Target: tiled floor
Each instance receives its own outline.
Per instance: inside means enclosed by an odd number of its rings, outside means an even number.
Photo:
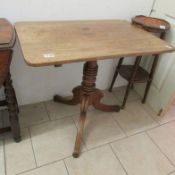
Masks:
[[[12,138],[10,133],[0,135],[0,175],[89,175],[175,175],[175,108],[171,109],[163,119],[159,117],[147,106],[140,103],[140,97],[133,91],[130,96],[125,110],[122,110],[118,113],[109,113],[101,112],[91,108],[89,109],[85,127],[85,131],[83,137],[82,151],[81,155],[78,159],[74,159],[72,155],[77,129],[79,106],[68,106],[51,101],[20,107],[20,119],[22,138],[21,143],[15,143]],[[102,101],[109,104],[121,103],[123,93],[123,89],[119,88],[114,90],[112,94],[105,91],[105,97]],[[9,122],[6,111],[0,111],[0,126],[7,126]]]

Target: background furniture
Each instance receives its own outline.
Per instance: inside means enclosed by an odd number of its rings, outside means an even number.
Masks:
[[[26,63],[32,66],[43,66],[63,64],[82,61],[85,62],[83,72],[83,78],[81,85],[73,89],[73,93],[74,95],[72,99],[66,99],[56,95],[54,97],[54,101],[72,105],[80,103],[80,114],[79,125],[73,154],[74,158],[79,156],[85,121],[88,107],[91,105],[97,109],[108,112],[119,111],[119,106],[115,105],[103,105],[100,101],[103,96],[102,92],[96,88],[96,84],[95,84],[98,71],[97,61],[99,60],[117,57],[157,54],[174,51],[175,49],[171,45],[167,47],[167,43],[145,31],[135,27],[126,21],[116,20],[102,20],[98,21],[82,21],[38,22],[19,22],[15,24],[16,32],[17,32],[20,44]],[[42,33],[42,35],[38,35],[38,33]],[[140,40],[144,40],[144,42],[140,42]],[[152,45],[148,44],[150,41]]]
[[[127,88],[126,90],[123,101],[121,107],[122,108],[124,108],[129,94],[130,90],[133,86],[134,83],[147,83],[145,90],[143,100],[142,98],[142,103],[145,103],[151,84],[158,60],[159,56],[157,53],[155,56],[154,54],[154,58],[150,72],[149,72],[144,69],[139,65],[141,61],[142,56],[137,56],[134,65],[122,65],[122,63],[124,59],[124,57],[120,58],[113,77],[109,90],[109,92],[111,92],[116,79],[119,73],[124,79],[126,79],[128,82]],[[163,39],[165,35],[167,30],[169,30],[170,26],[168,22],[164,20],[155,18],[147,17],[140,15],[132,19],[132,24],[136,26],[154,34]]]
[[[0,133],[6,132],[11,130],[15,141],[18,142],[21,140],[20,133],[20,129],[18,119],[18,113],[19,111],[16,97],[14,88],[13,87],[10,72],[10,65],[12,57],[13,52],[12,48],[15,42],[15,33],[14,29],[10,23],[5,19],[0,19],[0,89],[3,85],[4,87],[6,98],[5,100],[0,101],[0,106],[7,106],[8,109],[11,126],[12,127],[0,128]]]

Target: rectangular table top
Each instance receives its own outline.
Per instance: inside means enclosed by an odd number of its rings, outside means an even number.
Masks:
[[[126,21],[118,20],[98,20],[96,21],[58,21],[36,22],[19,22],[15,24],[16,30],[25,60],[29,65],[34,66],[54,65],[59,64],[82,61],[88,61],[113,58],[124,56],[135,56],[156,54],[174,51],[175,49],[164,41],[153,35],[143,30],[138,28]]]

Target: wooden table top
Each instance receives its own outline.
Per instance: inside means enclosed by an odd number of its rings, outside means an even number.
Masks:
[[[124,56],[134,56],[156,54],[174,51],[175,49],[164,41],[145,31],[134,26],[127,21],[117,20],[99,20],[97,21],[61,21],[39,22],[19,22],[15,24],[16,31],[19,38],[20,43],[25,60],[29,65],[33,66],[37,66],[52,65],[83,61],[88,61],[113,58]]]
[[[9,21],[3,18],[0,18],[0,49],[9,48],[13,47],[15,40],[15,34],[13,26],[11,25]]]

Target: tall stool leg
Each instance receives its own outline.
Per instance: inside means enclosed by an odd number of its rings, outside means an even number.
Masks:
[[[124,109],[126,104],[127,99],[129,95],[130,90],[133,84],[130,80],[130,82],[128,84],[124,97],[124,98],[121,108]]]
[[[116,79],[118,75],[118,72],[120,68],[124,58],[123,56],[122,58],[120,58],[119,62],[115,71],[111,84],[109,90],[109,92],[112,92],[112,89]]]
[[[136,74],[137,70],[141,60],[142,56],[138,56],[137,58],[136,56],[136,61],[135,62],[133,71],[130,79],[125,93],[123,102],[121,108],[124,109],[125,107],[126,102],[129,95],[130,89],[131,89],[134,82],[134,78]]]
[[[144,96],[142,100],[142,103],[145,103],[147,98],[148,93],[152,82],[153,77],[155,72],[159,57],[159,55],[156,55],[154,59],[153,63],[149,77],[149,79],[147,83],[145,91]]]
[[[5,88],[5,92],[7,104],[9,115],[10,120],[11,124],[11,128],[13,135],[15,141],[18,142],[21,140],[20,132],[20,128],[18,118],[18,106],[16,98],[14,89],[13,89],[11,77],[10,73],[8,73],[8,75],[6,79],[4,84]]]

